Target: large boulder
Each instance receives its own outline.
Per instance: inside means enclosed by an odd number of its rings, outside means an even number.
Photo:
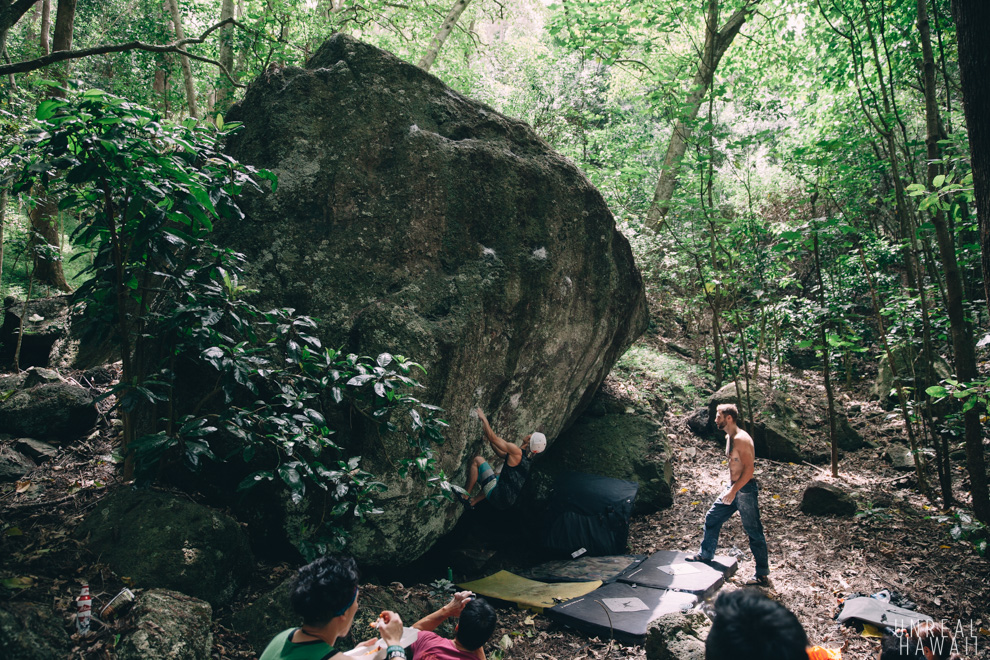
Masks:
[[[810,515],[827,515],[850,516],[855,515],[857,508],[856,501],[842,489],[834,485],[819,481],[813,481],[807,487],[802,497],[801,512]]]
[[[914,393],[915,398],[922,396],[927,388],[952,375],[951,369],[946,361],[940,356],[936,355],[933,361],[934,374],[929,379],[925,365],[924,354],[911,346],[900,345],[890,349],[894,359],[895,370],[891,368],[891,364],[885,352],[879,360],[877,375],[872,392],[884,409],[889,410],[898,405],[899,401],[896,389],[895,369],[904,386]]]
[[[23,602],[4,602],[0,603],[0,656],[6,660],[44,660],[67,657],[72,647],[63,617],[55,613],[50,606]]]
[[[438,454],[439,466],[457,483],[466,479],[467,460],[482,449],[483,440],[472,408],[482,406],[500,436],[517,441],[538,427],[552,440],[578,417],[618,357],[647,326],[647,312],[643,285],[627,241],[618,231],[603,198],[574,164],[553,151],[529,126],[464,97],[420,69],[341,33],[327,41],[303,68],[274,68],[254,81],[227,118],[245,124],[230,140],[228,152],[242,162],[274,171],[280,180],[276,192],[244,198],[245,219],[217,227],[217,241],[247,255],[247,274],[260,306],[290,307],[321,320],[319,333],[324,344],[371,356],[387,350],[406,354],[426,366],[424,399],[446,409],[447,441]],[[379,500],[385,512],[352,529],[349,548],[365,563],[382,565],[414,561],[456,523],[461,508],[451,504],[445,513],[418,506],[428,486],[396,477],[397,458],[410,454],[404,438],[378,438],[370,424],[367,429],[337,428],[339,435],[390,488]],[[321,498],[301,518],[322,519]]]
[[[63,380],[53,370],[33,368],[18,376],[6,378],[2,386],[6,391],[0,392],[0,428],[9,433],[66,443],[85,434],[96,424],[98,414],[94,398],[87,389]]]
[[[228,606],[232,601],[236,592],[247,580],[253,567],[253,558],[246,536],[236,521],[226,515],[204,506],[161,492],[120,488],[102,500],[77,528],[76,534],[85,540],[90,550],[105,562],[119,575],[131,577],[138,587],[172,589],[207,601],[215,607]]]
[[[154,589],[140,594],[129,617],[134,623],[121,637],[116,655],[117,660],[207,660],[211,659],[212,637],[212,609],[209,603],[174,591]]]
[[[21,368],[32,367],[89,368],[119,359],[119,344],[103,325],[86,323],[83,314],[84,306],[73,302],[71,296],[65,295],[30,300],[26,306],[22,300],[9,295],[4,301],[3,318],[0,324],[0,365],[12,365],[23,317],[23,335],[18,363]]]
[[[743,416],[742,425],[753,437],[757,457],[779,461],[820,463],[829,460],[830,450],[825,406],[813,397],[808,397],[799,405],[791,402],[790,398],[775,389],[768,394],[754,386],[750,387],[748,398],[746,382],[740,381],[737,388],[734,381],[724,385],[711,396],[708,403],[708,426],[703,429],[698,421],[691,428],[699,427],[699,431],[711,431],[716,442],[722,445],[725,441],[725,433],[715,432],[714,421],[718,404],[735,403]],[[850,424],[844,412],[836,411],[836,434],[839,448],[844,451],[854,451],[868,445]],[[745,418],[745,405],[748,399],[755,409],[755,423]],[[696,413],[691,418],[704,417]],[[738,401],[741,393],[743,404]]]
[[[674,481],[671,460],[671,452],[659,425],[648,417],[634,414],[611,414],[598,417],[585,415],[559,437],[556,444],[534,465],[527,488],[537,501],[549,498],[555,477],[562,472],[573,471],[637,482],[639,486],[634,512],[641,514],[653,513],[673,504],[672,486]]]

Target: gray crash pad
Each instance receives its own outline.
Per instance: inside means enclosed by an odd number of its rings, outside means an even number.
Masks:
[[[914,611],[894,606],[889,603],[870,597],[856,597],[845,600],[836,619],[837,623],[845,623],[854,620],[880,627],[904,628],[909,629],[918,623],[925,621],[932,621],[932,618]]]
[[[731,557],[717,556],[710,562],[687,562],[688,553],[673,551],[659,551],[642,562],[634,569],[620,576],[618,581],[654,588],[678,591],[692,594],[702,599],[714,594],[722,585],[727,577],[734,575],[738,567],[737,559]]]
[[[615,555],[596,557],[583,556],[576,559],[549,561],[519,574],[529,579],[550,582],[560,582],[600,580],[604,582],[612,581],[624,573],[635,569],[638,564],[645,559],[645,555]]]
[[[614,582],[605,585],[586,595],[555,606],[545,611],[550,619],[589,635],[607,639],[611,636],[617,641],[624,644],[642,644],[645,640],[649,624],[664,615],[689,609],[697,603],[697,597],[691,594],[638,586],[621,582]]]

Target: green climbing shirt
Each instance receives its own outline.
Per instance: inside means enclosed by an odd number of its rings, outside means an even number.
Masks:
[[[298,628],[291,628],[276,635],[268,645],[259,660],[327,660],[338,653],[335,649],[324,642],[319,640],[297,643],[290,640]]]

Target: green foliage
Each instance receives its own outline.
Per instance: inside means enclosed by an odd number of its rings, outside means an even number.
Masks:
[[[986,557],[990,532],[986,526],[965,512],[957,511],[949,515],[930,516],[942,526],[949,526],[949,537],[955,541],[962,541],[970,543],[978,555]]]
[[[257,470],[242,482],[241,488],[276,480],[287,489],[293,502],[300,503],[309,487],[325,490],[333,503],[323,530],[310,530],[313,538],[341,539],[340,523],[349,513],[359,519],[378,512],[371,497],[386,487],[360,467],[361,458],[334,442],[327,418],[333,408],[346,407],[374,422],[381,433],[405,433],[412,455],[400,460],[400,472],[431,480],[441,499],[451,488],[436,467],[431,446],[443,441],[440,409],[411,396],[421,386],[411,374],[422,366],[402,356],[383,353],[374,359],[322,347],[314,320],[287,309],[261,310],[252,304],[238,278],[244,257],[212,243],[209,236],[216,221],[235,222],[243,218],[235,198],[246,189],[261,191],[258,180],[276,181],[272,174],[239,164],[221,152],[222,140],[237,124],[170,123],[149,109],[96,89],[61,100],[44,100],[37,109],[37,125],[10,155],[17,167],[12,190],[23,193],[40,181],[60,200],[59,209],[74,211],[80,219],[72,238],[95,255],[77,294],[85,300],[91,335],[112,334],[121,344],[124,376],[112,392],[125,420],[125,453],[135,458],[138,480],[151,480],[160,463],[180,461],[191,470],[199,470],[204,462],[238,458],[249,464],[276,465]],[[213,386],[190,401],[189,379]]]

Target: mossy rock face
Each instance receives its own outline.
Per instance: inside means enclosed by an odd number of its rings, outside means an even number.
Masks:
[[[527,490],[537,501],[549,499],[555,477],[562,472],[573,471],[637,482],[639,486],[635,506],[636,513],[651,513],[671,506],[673,478],[670,449],[662,438],[661,428],[650,418],[632,414],[596,416],[584,416],[560,436],[554,446],[536,460]]]
[[[96,423],[98,414],[93,396],[84,388],[65,382],[46,382],[31,387],[27,377],[20,386],[8,395],[0,391],[0,428],[9,433],[64,443],[86,434]]]
[[[44,660],[67,657],[72,647],[70,638],[66,631],[66,621],[49,607],[33,603],[15,602],[0,603],[0,656],[5,660]]]
[[[289,307],[320,320],[320,337],[325,345],[368,356],[386,351],[404,354],[426,366],[421,397],[444,408],[448,426],[439,464],[453,482],[465,483],[468,461],[485,446],[473,408],[483,407],[498,435],[515,442],[539,428],[551,441],[582,412],[618,357],[648,326],[644,287],[627,241],[618,230],[603,198],[574,164],[551,149],[529,126],[459,94],[429,74],[378,49],[340,34],[332,36],[303,68],[272,69],[254,81],[226,118],[245,124],[229,141],[229,153],[241,162],[273,171],[280,179],[276,192],[244,198],[245,219],[217,227],[215,240],[248,256],[246,283],[256,290],[260,307]],[[463,510],[453,502],[443,511],[417,505],[430,492],[427,486],[397,477],[398,460],[411,454],[404,437],[379,437],[371,424],[337,429],[337,438],[363,457],[362,465],[390,487],[380,499],[384,512],[352,528],[348,549],[365,564],[387,566],[413,561],[453,527]],[[323,519],[322,498],[282,522],[287,529]]]
[[[121,639],[116,655],[117,660],[146,660],[152,658],[163,660],[207,660],[211,659],[212,639],[212,608],[208,603],[174,591],[156,589],[143,592],[138,595],[134,609],[128,616],[133,626]]]
[[[84,540],[91,551],[109,565],[118,575],[131,577],[137,587],[172,589],[206,601],[217,607],[229,605],[239,587],[249,578],[253,565],[253,558],[245,535],[235,520],[215,510],[164,493],[121,488],[106,497],[75,531]]]
[[[665,615],[649,624],[645,646],[647,660],[705,660],[705,641],[712,624],[704,613],[697,611],[685,612],[678,612]]]

